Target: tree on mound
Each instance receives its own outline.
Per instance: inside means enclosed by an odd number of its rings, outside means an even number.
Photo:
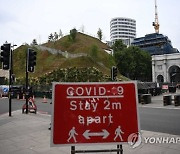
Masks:
[[[69,40],[73,42],[75,42],[76,37],[77,33],[77,31],[74,27],[74,29],[70,30]]]

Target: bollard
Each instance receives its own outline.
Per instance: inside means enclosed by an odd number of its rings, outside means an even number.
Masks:
[[[172,93],[176,93],[176,86],[169,86],[169,92]]]
[[[47,103],[47,100],[45,95],[44,95],[42,104],[43,103]]]
[[[143,104],[147,104],[151,103],[151,94],[143,94],[141,97],[141,103]]]
[[[180,106],[180,95],[174,95],[174,105],[176,106]]]
[[[164,95],[163,98],[163,104],[164,106],[169,105],[171,105],[172,100],[172,96],[170,95]]]

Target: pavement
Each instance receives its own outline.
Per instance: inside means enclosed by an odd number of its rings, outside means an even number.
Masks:
[[[59,154],[71,154],[71,146],[59,147],[50,147],[50,140],[51,132],[52,131],[48,130],[51,118],[51,116],[47,114],[42,114],[41,112],[37,112],[37,114],[32,113],[26,114],[21,114],[22,110],[18,110],[13,112],[10,118],[7,113],[0,115],[0,154]],[[134,148],[127,143],[123,145],[123,154],[180,154],[180,136],[162,133],[157,132],[153,132],[141,130],[140,135],[141,133],[141,139],[142,141],[140,145]],[[174,105],[164,106],[162,102],[163,95],[159,96],[152,97],[152,103],[143,105],[139,104],[139,106],[144,107],[155,107],[167,108],[180,109],[180,107],[175,107]],[[90,146],[76,146],[76,150],[91,150],[116,149],[116,145],[105,145],[97,144]],[[107,154],[118,153],[116,152],[106,152]],[[106,153],[104,152],[97,152],[99,154]],[[180,94],[180,89],[179,91],[175,94]]]

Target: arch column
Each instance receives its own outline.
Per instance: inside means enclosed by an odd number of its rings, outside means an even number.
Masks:
[[[168,75],[167,64],[167,60],[166,57],[163,61],[163,66],[164,78],[164,82],[168,82]]]
[[[153,82],[157,82],[156,76],[155,73],[155,60],[152,59],[152,80]]]

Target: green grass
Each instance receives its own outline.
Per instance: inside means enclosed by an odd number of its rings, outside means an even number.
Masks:
[[[35,73],[29,73],[30,76],[39,77],[49,72],[58,68],[62,68],[77,67],[81,68],[84,67],[95,67],[105,74],[110,75],[110,70],[113,65],[115,65],[114,59],[108,54],[103,50],[105,49],[109,49],[109,47],[105,44],[96,38],[81,33],[77,33],[77,36],[75,42],[69,41],[68,36],[66,36],[54,42],[48,42],[42,45],[47,47],[64,51],[69,51],[67,52],[75,54],[78,53],[85,53],[88,55],[84,57],[72,58],[66,58],[59,54],[52,54],[47,51],[40,51],[36,48],[34,46],[34,49],[37,53],[37,63],[35,71]],[[25,45],[23,45],[16,49],[14,53],[13,52],[14,70],[14,74],[18,77],[24,77],[25,75],[25,59],[27,50],[29,46]],[[94,47],[96,47],[94,52],[92,51]]]

